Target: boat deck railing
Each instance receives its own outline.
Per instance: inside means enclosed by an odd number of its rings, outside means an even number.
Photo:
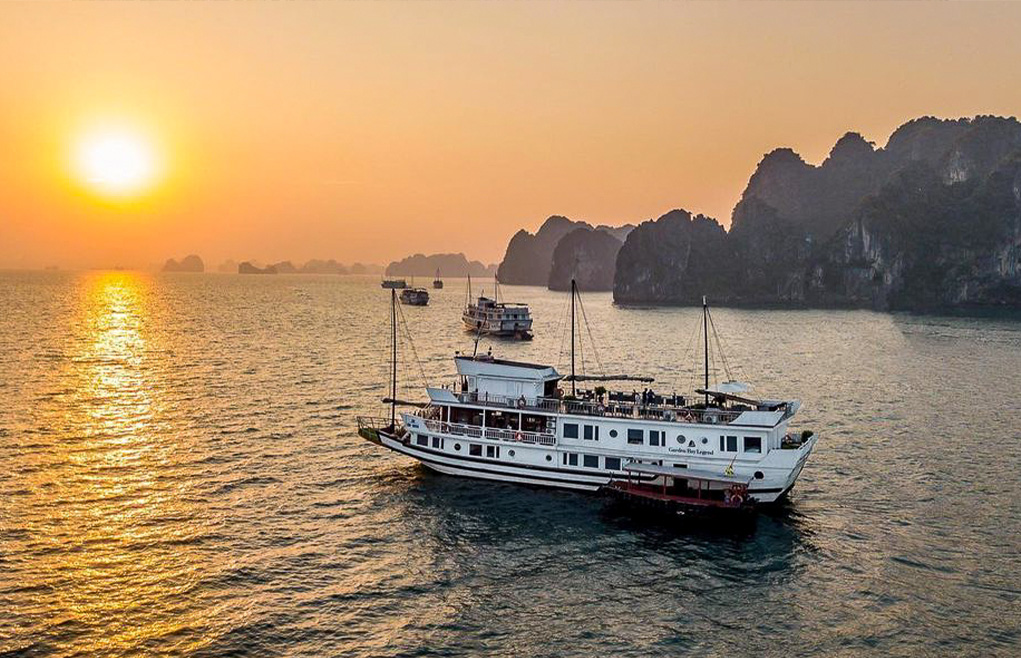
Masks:
[[[456,394],[460,402],[467,404],[517,409],[523,411],[535,411],[576,415],[606,417],[629,418],[685,423],[708,424],[727,424],[736,419],[745,409],[734,410],[714,407],[704,408],[663,404],[646,404],[631,402],[612,401],[606,404],[590,400],[562,398],[530,398],[520,397],[516,398],[485,393],[464,392]]]
[[[425,420],[426,427],[432,431],[450,435],[461,436],[468,438],[479,438],[518,443],[524,443],[554,446],[556,441],[554,434],[546,434],[497,428],[485,428],[457,423],[449,423],[436,420]]]

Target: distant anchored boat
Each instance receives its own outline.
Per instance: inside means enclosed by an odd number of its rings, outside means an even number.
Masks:
[[[428,291],[422,288],[406,288],[401,291],[400,300],[403,304],[415,306],[424,306],[428,305],[429,299],[429,295]]]
[[[499,302],[498,293],[492,299],[481,295],[475,303],[470,302],[471,285],[469,276],[468,283],[468,291],[469,299],[461,316],[466,329],[482,336],[506,337],[527,340],[532,340],[532,318],[528,304]]]
[[[433,282],[433,289],[443,289],[444,283],[440,277],[440,272],[437,268],[435,278]]]
[[[571,375],[564,377],[552,366],[497,359],[490,355],[454,356],[457,378],[454,387],[427,387],[428,402],[397,401],[397,352],[394,340],[391,393],[384,401],[390,404],[390,420],[359,418],[359,435],[373,443],[414,458],[438,472],[460,476],[605,493],[631,505],[661,509],[676,515],[721,515],[735,518],[751,510],[752,503],[774,503],[789,494],[819,438],[811,431],[790,432],[788,424],[801,406],[798,400],[757,400],[744,396],[749,387],[733,380],[710,387],[708,362],[710,315],[704,304],[702,327],[706,352],[703,388],[696,389],[696,396],[660,395],[651,392],[609,392],[601,385],[592,390],[575,389],[578,382],[637,381],[651,383],[653,378],[627,375],[587,376],[574,373],[575,332],[571,330]],[[398,415],[397,404],[416,407]],[[399,313],[391,312],[395,328]]]

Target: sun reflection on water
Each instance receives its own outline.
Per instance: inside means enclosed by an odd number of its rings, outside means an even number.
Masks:
[[[186,545],[188,536],[201,531],[202,524],[179,523],[196,513],[183,495],[187,483],[167,477],[173,472],[174,451],[182,449],[162,429],[160,418],[166,403],[160,400],[160,320],[152,298],[152,280],[146,275],[124,271],[90,274],[81,280],[74,318],[69,326],[61,389],[70,392],[69,404],[58,405],[62,417],[39,418],[50,427],[57,448],[31,484],[31,509],[47,511],[33,517],[30,534],[43,550],[35,549],[40,557],[25,571],[38,589],[36,603],[73,630],[75,648],[89,654],[123,652],[174,631],[174,627],[187,623],[187,615],[168,615],[176,597],[193,583],[196,558]]]

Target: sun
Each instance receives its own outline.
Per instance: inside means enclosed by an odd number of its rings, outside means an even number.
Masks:
[[[152,141],[142,132],[126,128],[105,128],[87,132],[80,137],[74,148],[74,164],[77,176],[85,186],[103,195],[115,197],[128,197],[140,194],[152,187],[159,173],[159,161]]]

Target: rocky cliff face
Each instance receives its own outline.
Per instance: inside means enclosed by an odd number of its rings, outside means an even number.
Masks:
[[[550,216],[534,235],[523,229],[518,231],[509,242],[503,261],[499,265],[497,276],[502,283],[525,285],[548,285],[553,264],[553,255],[558,243],[568,234],[577,229],[601,230],[622,241],[633,226],[629,225],[618,227],[600,226],[594,227],[586,222],[574,221],[562,216]]]
[[[565,291],[570,289],[570,282],[573,277],[581,291],[605,291],[612,290],[613,286],[616,259],[623,242],[612,234],[602,229],[577,228],[560,239],[553,252],[551,269],[547,286],[551,290]]]
[[[629,234],[617,257],[614,285],[614,300],[620,303],[673,303],[688,304],[699,303],[703,294],[718,299],[729,294],[731,284],[738,270],[736,256],[724,229],[716,220],[701,215],[693,216],[685,210],[673,210],[656,220],[642,223]]]
[[[723,303],[863,306],[884,309],[927,309],[976,306],[1021,306],[1019,235],[1021,231],[1021,124],[1014,118],[981,117],[957,120],[917,119],[900,127],[881,150],[852,132],[840,139],[821,166],[809,165],[790,149],[778,149],[764,156],[734,211],[731,229],[724,241],[738,267],[712,297]],[[655,269],[659,260],[678,265],[692,257],[692,250],[720,253],[718,240],[683,248],[684,253],[670,253],[655,245],[628,245],[641,234],[639,226],[625,244],[618,258],[615,298],[623,302],[696,303],[691,290],[675,280],[672,293],[648,279],[635,262],[650,261],[643,269]],[[679,224],[660,227],[658,239],[681,241],[691,230]],[[709,261],[706,272],[716,272],[719,265]]]

